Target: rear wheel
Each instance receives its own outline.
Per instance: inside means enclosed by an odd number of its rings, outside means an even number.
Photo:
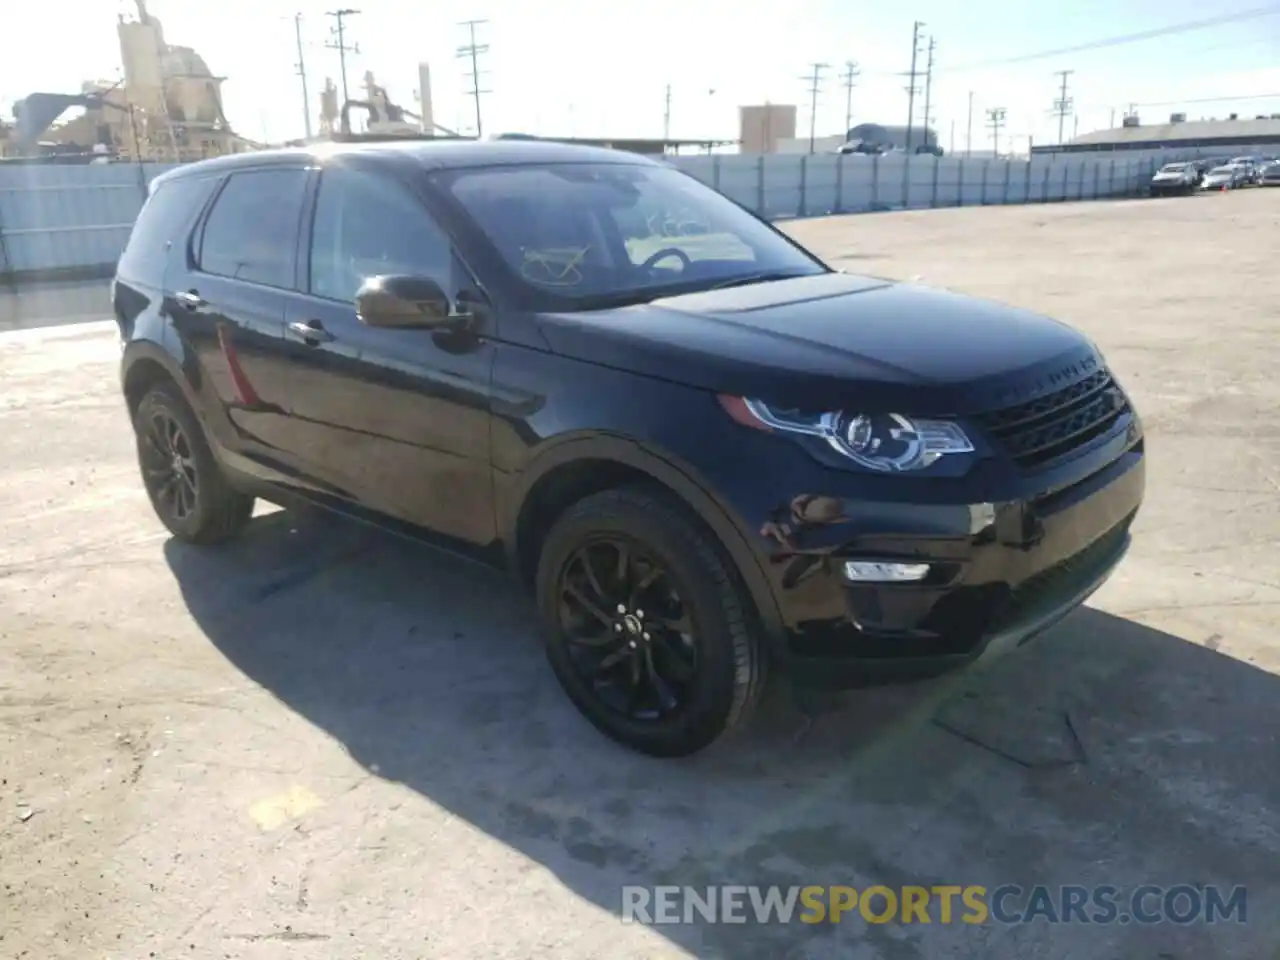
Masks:
[[[570,508],[554,525],[543,546],[537,576],[538,601],[547,636],[547,652],[552,668],[568,695],[589,721],[610,737],[638,751],[655,756],[684,756],[702,750],[747,718],[758,699],[765,680],[765,660],[750,627],[750,600],[715,542],[683,507],[643,488],[622,488],[593,495]]]
[[[255,498],[236,491],[228,484],[210,449],[199,421],[176,387],[168,382],[153,386],[141,401],[133,418],[139,464],[145,488],[155,512],[167,529],[177,537],[190,543],[211,544],[226,541],[240,532],[251,518]]]

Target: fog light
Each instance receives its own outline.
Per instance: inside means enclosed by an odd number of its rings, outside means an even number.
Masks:
[[[844,575],[847,580],[855,582],[912,582],[924,579],[928,573],[930,568],[928,563],[902,563],[867,561],[845,561],[844,566]]]

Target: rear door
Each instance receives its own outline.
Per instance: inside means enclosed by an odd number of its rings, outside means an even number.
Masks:
[[[141,338],[159,341],[163,336],[162,320],[170,305],[165,302],[165,280],[171,261],[180,263],[191,228],[218,184],[218,179],[187,176],[162,181],[153,186],[131,231],[129,240],[120,258],[112,287],[112,297],[115,316],[123,340],[131,340],[136,332]]]
[[[466,542],[484,544],[493,540],[495,524],[490,466],[490,384],[495,352],[493,320],[469,271],[461,264],[450,238],[410,188],[386,172],[331,163],[319,177],[303,284],[285,306],[287,368],[280,374],[289,391],[290,453],[327,490],[347,501]],[[353,300],[358,288],[368,277],[395,274],[423,276],[437,280],[454,301],[478,304],[478,333],[462,336],[427,330],[371,328],[358,321]]]
[[[287,419],[278,380],[271,371],[283,333],[284,292],[296,286],[298,232],[310,174],[304,167],[275,166],[235,171],[226,177],[192,240],[180,268],[171,270],[168,280],[174,322],[190,377],[201,398],[205,422],[231,465],[265,477],[296,473],[296,466],[282,455],[281,438]]]

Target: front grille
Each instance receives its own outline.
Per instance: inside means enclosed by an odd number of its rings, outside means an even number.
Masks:
[[[1106,370],[1101,370],[1074,384],[1035,400],[979,416],[976,422],[1023,468],[1033,468],[1050,462],[1107,433],[1130,409],[1127,399]]]

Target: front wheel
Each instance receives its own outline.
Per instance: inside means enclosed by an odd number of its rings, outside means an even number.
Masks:
[[[210,544],[226,541],[239,533],[251,518],[255,498],[234,490],[227,482],[211,451],[199,421],[177,388],[172,383],[162,383],[153,387],[141,400],[133,417],[138,459],[144,485],[155,513],[168,530],[178,538],[191,543]]]
[[[765,680],[766,662],[754,631],[750,600],[714,540],[684,507],[643,488],[622,488],[598,493],[574,505],[555,523],[542,548],[537,575],[537,597],[546,632],[548,660],[566,693],[588,720],[611,738],[640,752],[665,757],[686,756],[702,750],[745,720],[757,701]]]

